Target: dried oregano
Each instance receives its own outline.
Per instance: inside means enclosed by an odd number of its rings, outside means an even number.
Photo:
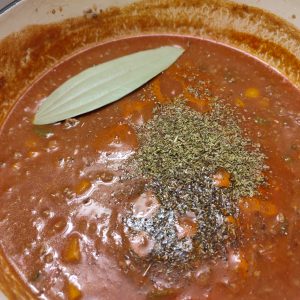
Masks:
[[[241,128],[232,108],[223,101],[211,96],[210,103],[211,111],[202,114],[192,109],[186,105],[186,100],[182,97],[170,104],[157,107],[153,117],[150,121],[137,129],[140,147],[129,163],[131,176],[144,178],[148,181],[147,188],[153,192],[159,201],[161,206],[155,215],[150,218],[138,218],[131,212],[124,218],[124,222],[131,233],[145,232],[156,242],[150,257],[158,260],[178,262],[190,260],[196,257],[207,257],[225,254],[227,245],[232,245],[236,240],[236,230],[235,225],[227,221],[238,216],[237,202],[242,197],[255,195],[257,189],[264,181],[263,174],[265,156],[261,153],[259,145],[255,145],[245,135]],[[188,214],[194,215],[198,231],[194,235],[179,238],[177,227],[180,218]],[[225,170],[230,176],[230,183],[227,187],[215,185],[214,176],[220,170]]]

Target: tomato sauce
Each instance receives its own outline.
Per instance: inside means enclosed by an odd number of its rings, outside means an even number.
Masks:
[[[243,299],[298,299],[300,294],[300,202],[300,91],[278,73],[260,61],[232,48],[209,41],[189,37],[171,36],[142,36],[112,42],[95,46],[70,57],[50,70],[35,82],[18,101],[1,128],[0,141],[2,148],[0,155],[0,245],[7,259],[27,286],[40,299]],[[147,277],[150,266],[134,264],[130,255],[130,244],[121,220],[127,208],[143,195],[143,182],[125,183],[119,180],[123,164],[132,156],[139,146],[135,128],[151,119],[155,107],[159,104],[165,104],[184,92],[186,83],[185,78],[194,75],[200,80],[209,82],[212,93],[221,98],[234,107],[242,121],[241,125],[248,133],[253,142],[259,143],[270,167],[267,177],[268,185],[261,188],[261,196],[241,200],[239,220],[229,219],[238,223],[241,233],[239,247],[231,250],[225,259],[213,259],[202,261],[192,270],[188,270],[177,283],[171,284],[160,276]],[[187,50],[176,64],[140,89],[117,102],[83,116],[53,125],[35,126],[32,121],[40,101],[66,80],[88,67],[137,51],[158,47],[164,45],[179,45]],[[193,99],[188,99],[199,113],[205,113],[207,107],[194,106]],[[143,257],[149,250],[146,246],[135,251]]]

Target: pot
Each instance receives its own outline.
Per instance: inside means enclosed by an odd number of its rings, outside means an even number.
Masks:
[[[274,6],[274,0],[238,0],[233,2],[213,0],[191,0],[195,5],[195,10],[187,12],[192,14],[191,18],[185,20],[190,24],[180,22],[182,12],[177,6],[177,1],[164,0],[173,4],[173,14],[169,15],[162,5],[158,14],[152,17],[159,22],[139,22],[133,26],[114,28],[110,28],[109,33],[102,32],[101,37],[92,42],[100,42],[118,38],[146,33],[171,33],[192,35],[215,40],[239,48],[252,54],[268,63],[289,78],[296,85],[300,88],[300,51],[299,47],[300,37],[300,2],[296,0],[278,0]],[[78,0],[49,1],[39,0],[21,0],[3,10],[0,16],[0,39],[9,44],[16,43],[28,33],[28,29],[23,30],[29,25],[49,24],[84,15],[88,18],[92,18],[94,14],[112,7],[126,7],[136,1],[130,0],[88,0],[84,1]],[[0,264],[4,275],[0,275],[0,287],[1,281],[6,282],[6,287],[10,285],[15,292],[5,291],[11,299],[31,299],[30,294],[22,290],[22,286],[10,266],[0,256]],[[34,78],[28,81],[21,84],[19,89],[8,99],[2,99],[0,89],[0,125],[21,92]],[[138,11],[148,12],[151,19],[151,5],[160,1],[142,1],[126,10],[127,21],[134,17],[133,8]],[[264,40],[275,48],[264,49],[258,46],[256,42]],[[230,33],[241,32],[246,34],[252,39],[241,39]],[[0,300],[6,299],[0,291]],[[6,5],[10,1],[1,1]],[[50,62],[46,68],[52,67]],[[146,11],[144,5],[149,5]],[[281,55],[277,55],[280,48]]]

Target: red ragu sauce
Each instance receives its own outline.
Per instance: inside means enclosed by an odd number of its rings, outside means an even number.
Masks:
[[[35,82],[20,99],[2,126],[0,137],[1,148],[0,159],[0,244],[8,260],[38,299],[208,299],[214,300],[235,299],[299,299],[300,295],[300,91],[278,73],[254,58],[226,46],[212,42],[188,37],[170,36],[142,36],[99,45],[84,51],[64,61]],[[255,193],[235,200],[236,210],[234,215],[226,214],[226,222],[236,230],[233,242],[212,250],[211,255],[197,256],[191,260],[169,260],[153,255],[156,239],[147,240],[143,234],[132,235],[126,217],[133,210],[152,218],[163,204],[159,196],[147,189],[143,178],[123,178],[125,167],[142,146],[137,129],[151,121],[158,108],[172,104],[177,97],[186,102],[189,111],[202,115],[213,113],[205,97],[222,99],[222,103],[231,108],[239,126],[253,144],[258,145],[266,168],[263,172],[265,182],[257,187]],[[169,69],[138,90],[113,104],[79,117],[52,125],[34,126],[32,121],[40,101],[69,78],[89,67],[127,54],[164,45],[179,45],[186,49],[181,58]],[[192,221],[193,212],[180,219],[176,228],[179,242],[186,238],[197,239],[196,231],[201,232]],[[222,168],[215,173],[212,181],[223,191],[230,186],[230,174]],[[196,95],[190,92],[200,83],[204,93]]]

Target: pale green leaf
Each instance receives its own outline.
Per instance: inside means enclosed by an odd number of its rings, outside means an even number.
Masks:
[[[120,99],[138,88],[162,72],[175,62],[184,51],[182,48],[173,46],[166,46],[158,48],[134,53],[90,68],[82,72],[68,80],[64,83],[45,99],[40,106],[34,118],[34,124],[39,125],[53,123],[83,114],[102,107]]]

